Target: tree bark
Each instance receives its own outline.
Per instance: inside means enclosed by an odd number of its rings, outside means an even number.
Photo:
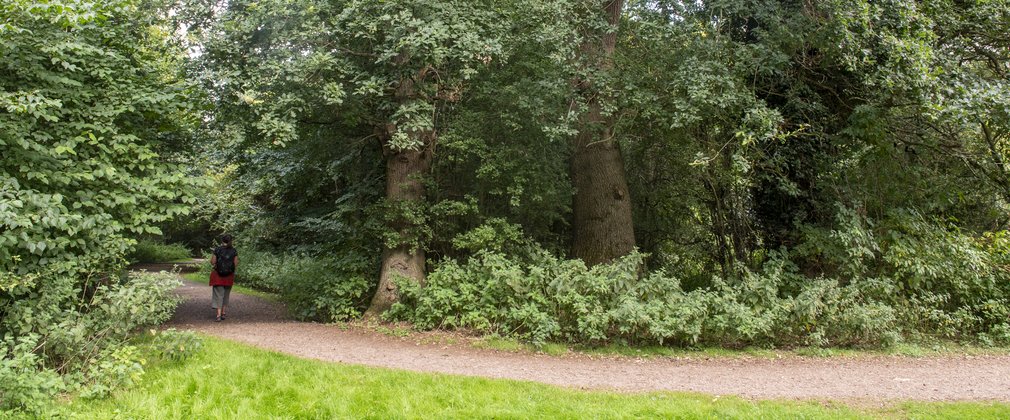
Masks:
[[[437,139],[435,130],[409,131],[407,135],[419,140],[420,149],[395,150],[389,146],[388,141],[399,128],[392,123],[379,131],[384,139],[384,149],[386,160],[386,199],[395,206],[406,202],[410,205],[422,203],[425,198],[424,177],[429,174],[434,146]],[[425,251],[401,240],[394,248],[384,244],[378,287],[363,317],[375,319],[399,300],[399,292],[394,280],[398,278],[405,278],[423,286],[425,279]],[[415,84],[423,81],[428,71],[427,67],[418,72],[415,78],[404,78],[400,82],[395,95],[400,104],[416,98]],[[410,237],[417,226],[410,220],[398,218],[392,221],[387,228],[397,233],[401,238]],[[407,56],[403,55],[396,60],[401,63],[406,61]]]
[[[414,249],[408,244],[401,244],[392,248],[386,247],[383,252],[378,288],[365,315],[366,318],[374,318],[390,308],[400,298],[394,279],[400,276],[423,285],[425,277],[425,254],[423,249]],[[405,202],[419,203],[424,200],[425,190],[422,177],[429,172],[431,160],[430,149],[426,148],[418,151],[412,150],[389,153],[387,157],[386,180],[386,198],[392,202]],[[389,227],[401,235],[407,236],[415,226],[404,220],[399,220]]]
[[[593,80],[576,80],[576,85],[580,88],[588,109],[581,117],[579,131],[573,142],[573,152],[570,165],[570,174],[576,191],[573,200],[573,242],[571,252],[573,257],[581,259],[588,265],[600,264],[628,254],[634,249],[635,241],[630,194],[623,159],[618,144],[614,141],[613,118],[603,114],[597,91],[593,86]],[[581,48],[582,56],[591,68],[587,74],[610,71],[613,66],[613,55],[616,44],[616,30],[584,43]],[[624,0],[609,0],[602,3],[609,24],[616,28],[619,22]]]

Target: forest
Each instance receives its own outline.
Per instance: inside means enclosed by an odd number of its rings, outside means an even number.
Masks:
[[[944,340],[983,346],[1010,346],[1010,3],[1005,0],[105,0],[7,0],[0,4],[0,410],[29,410],[42,398],[76,388],[102,396],[137,373],[139,352],[130,335],[172,316],[172,277],[124,272],[140,248],[180,243],[195,257],[207,256],[220,233],[234,234],[241,258],[237,283],[279,295],[298,318],[328,323],[361,320],[516,339],[537,346],[549,343],[786,348],[799,346],[870,348]]]

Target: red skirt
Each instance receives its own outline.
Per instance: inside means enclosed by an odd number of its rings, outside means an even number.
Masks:
[[[227,276],[220,276],[216,271],[212,269],[211,272],[209,286],[231,286],[234,284],[235,274],[233,273]]]

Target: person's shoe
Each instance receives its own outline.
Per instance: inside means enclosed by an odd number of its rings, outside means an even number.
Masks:
[[[220,318],[222,320],[223,320],[227,319],[227,315],[226,314],[222,314]]]
[[[219,316],[215,318],[215,322],[221,322],[223,318],[220,316]]]

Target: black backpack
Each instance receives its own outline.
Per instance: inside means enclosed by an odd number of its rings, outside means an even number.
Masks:
[[[237,251],[233,248],[226,248],[223,247],[216,249],[214,253],[216,257],[215,271],[221,276],[227,276],[233,274],[235,271],[235,258],[237,255]]]

